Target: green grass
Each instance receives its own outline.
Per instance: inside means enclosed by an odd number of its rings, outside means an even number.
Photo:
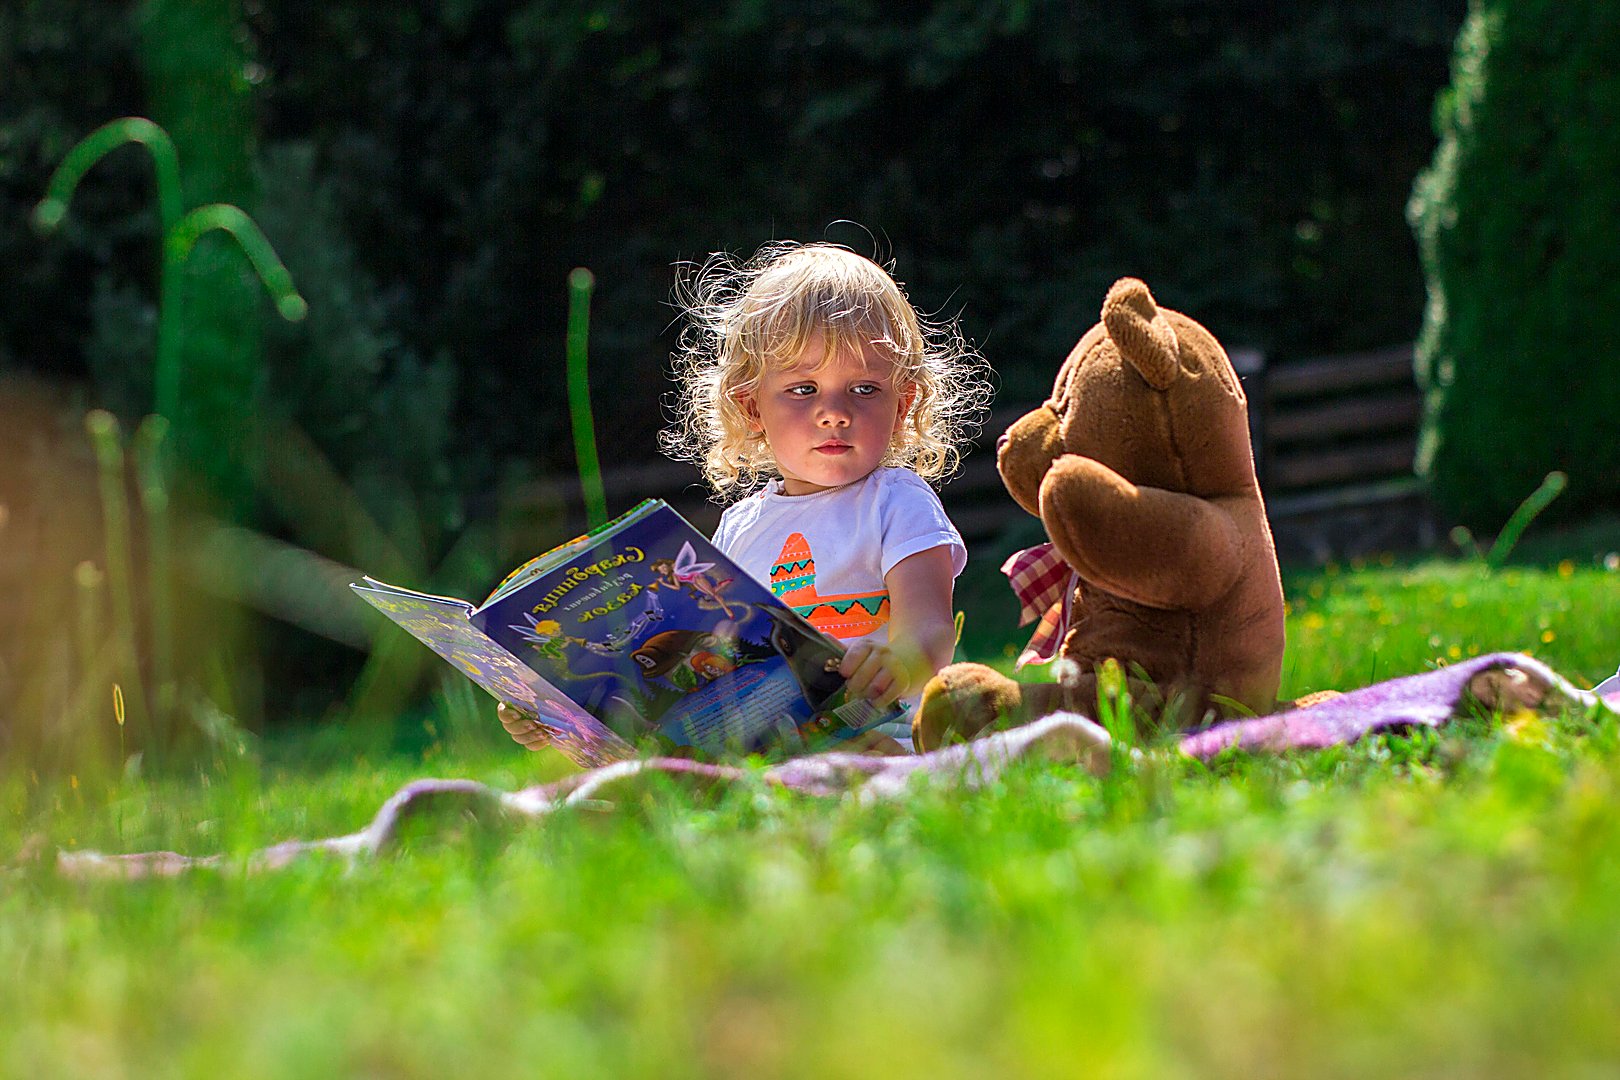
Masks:
[[[529,828],[444,821],[420,829],[399,853],[348,870],[321,859],[256,878],[239,868],[134,885],[67,883],[36,862],[0,878],[0,1075],[813,1076],[1139,1076],[1610,1075],[1620,1059],[1620,729],[1605,715],[1464,720],[1445,730],[1308,755],[1239,759],[1208,769],[1157,754],[1102,781],[1065,767],[1025,765],[978,794],[922,783],[900,803],[864,807],[741,788],[709,800],[669,791],[616,815],[575,812]],[[193,776],[94,783],[39,779],[18,764],[0,778],[0,858],[24,847],[246,853],[267,842],[355,830],[399,784],[420,775],[467,776],[509,789],[561,771],[558,761],[503,747],[492,718],[457,694],[415,745],[350,739],[339,729],[291,733]],[[1471,563],[1431,561],[1290,573],[1287,692],[1359,685],[1479,651],[1524,648],[1588,685],[1620,663],[1620,574],[1604,568],[1607,535],[1554,538],[1494,575]]]

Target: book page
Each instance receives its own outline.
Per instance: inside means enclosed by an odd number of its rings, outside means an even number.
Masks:
[[[400,589],[367,579],[367,585],[351,585],[356,593],[500,701],[538,719],[551,733],[553,745],[581,767],[593,767],[634,757],[634,749],[468,620],[472,608],[464,601]]]

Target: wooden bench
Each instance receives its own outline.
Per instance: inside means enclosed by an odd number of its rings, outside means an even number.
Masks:
[[[1282,562],[1321,562],[1396,549],[1433,546],[1438,536],[1438,522],[1414,466],[1424,401],[1414,378],[1412,345],[1269,366],[1256,354],[1239,350],[1233,355],[1248,394],[1257,470]]]
[[[1414,466],[1424,401],[1414,378],[1412,345],[1270,365],[1257,349],[1233,348],[1229,353],[1249,400],[1250,431],[1257,470],[1281,561],[1320,563],[1386,551],[1434,546],[1441,529]],[[994,467],[995,438],[1035,403],[1001,404],[994,410],[960,475],[942,489],[942,498],[970,545],[991,542],[1013,527],[1015,536],[1030,530],[1016,524],[1029,518],[1006,494]]]

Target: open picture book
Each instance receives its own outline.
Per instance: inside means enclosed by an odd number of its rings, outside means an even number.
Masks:
[[[511,573],[481,606],[366,579],[351,586],[359,595],[501,701],[533,716],[547,728],[557,749],[584,768],[636,757],[639,748],[693,747],[708,753],[764,750],[779,745],[793,752],[827,747],[903,715],[847,696],[837,666],[844,649],[736,566],[663,501],[649,499],[608,524],[535,558]]]

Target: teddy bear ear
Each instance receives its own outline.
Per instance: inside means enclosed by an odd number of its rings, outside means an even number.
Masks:
[[[1180,373],[1179,343],[1172,328],[1160,312],[1147,286],[1139,279],[1125,278],[1116,282],[1109,290],[1102,309],[1102,321],[1108,334],[1125,360],[1135,367],[1144,380],[1157,390],[1166,390]]]

